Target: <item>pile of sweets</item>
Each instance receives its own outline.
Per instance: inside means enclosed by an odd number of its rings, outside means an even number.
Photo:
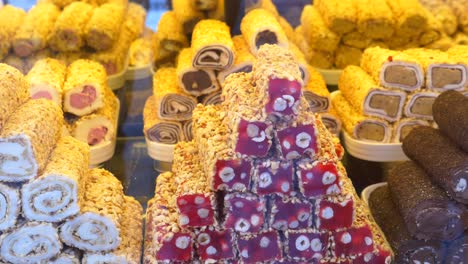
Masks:
[[[385,143],[393,142],[398,143],[402,141],[415,126],[437,126],[433,121],[432,105],[441,92],[448,90],[453,90],[468,93],[468,67],[468,46],[454,46],[446,52],[419,48],[402,51],[389,50],[376,47],[367,49],[364,53],[360,66],[347,66],[340,77],[339,84],[339,92],[333,95],[332,102],[342,121],[345,131],[355,139]]]
[[[379,47],[400,50],[422,47],[445,50],[458,43],[466,43],[468,30],[468,19],[465,14],[468,1],[464,0],[420,0],[315,0],[312,5],[305,6],[301,16],[301,24],[295,30],[296,44],[301,47],[309,63],[315,67],[326,69],[335,68],[342,69],[349,65],[359,65],[364,50],[369,47]],[[460,32],[456,32],[459,26]]]
[[[130,44],[142,34],[146,17],[146,10],[141,6],[134,3],[128,3],[124,0],[118,1],[102,1],[102,3],[82,1],[63,1],[52,0],[48,1],[40,1],[27,12],[19,8],[7,5],[0,8],[0,38],[2,42],[0,46],[0,60],[18,69],[25,74],[29,71],[36,61],[43,58],[52,57],[62,61],[68,65],[78,59],[88,58],[100,62],[106,69],[108,75],[116,74],[124,69]]]
[[[468,206],[468,118],[466,114],[468,110],[468,98],[455,91],[448,91],[441,94],[436,100],[433,106],[434,118],[441,130],[429,127],[420,127],[413,129],[403,142],[403,149],[406,155],[412,160],[398,164],[391,170],[387,178],[388,184],[375,190],[370,196],[369,205],[375,219],[384,232],[396,255],[397,263],[467,263],[468,243],[467,222]]]
[[[193,115],[194,140],[179,143],[175,146],[173,171],[158,175],[154,197],[149,203],[147,214],[144,263],[194,263],[198,261],[208,263],[390,263],[392,252],[381,231],[362,202],[357,196],[341,162],[342,149],[322,123],[320,116],[311,112],[302,92],[303,83],[298,64],[288,50],[276,45],[265,44],[260,47],[252,73],[235,73],[226,78],[223,94],[224,100],[221,105],[197,106]]]
[[[48,58],[37,61],[26,76],[29,87],[29,94],[32,99],[37,99],[44,98],[52,101],[62,108],[65,113],[67,131],[74,137],[79,140],[86,143],[90,146],[100,146],[116,139],[117,107],[118,100],[109,87],[107,83],[107,75],[103,66],[95,61],[79,59],[75,61],[67,67],[61,62],[55,59]]]
[[[0,260],[4,263],[140,263],[142,239],[142,208],[136,200],[123,194],[122,183],[109,172],[103,169],[89,169],[90,146],[72,137],[61,134],[64,121],[61,108],[51,100],[41,99],[31,100],[27,81],[19,71],[5,64],[0,64],[0,172],[0,240]]]
[[[182,140],[190,141],[192,137],[192,113],[197,103],[201,103],[205,105],[216,105],[221,103],[222,85],[226,77],[233,73],[243,72],[247,73],[251,72],[256,59],[253,53],[257,54],[258,48],[264,44],[277,44],[283,47],[288,47],[300,63],[301,79],[304,83],[304,96],[309,103],[312,111],[320,114],[327,128],[334,134],[338,134],[341,129],[341,123],[330,102],[330,94],[321,75],[306,63],[303,54],[293,43],[288,42],[280,25],[272,13],[264,9],[255,9],[247,14],[242,23],[243,35],[231,37],[228,26],[224,22],[213,20],[202,20],[196,25],[192,35],[191,47],[182,49],[177,60],[177,67],[162,67],[158,69],[153,78],[153,95],[147,100],[144,110],[144,133],[149,140],[165,144],[174,144]],[[277,39],[273,43],[269,43],[269,39]],[[164,21],[164,16],[160,21]],[[269,21],[264,25],[264,21]]]

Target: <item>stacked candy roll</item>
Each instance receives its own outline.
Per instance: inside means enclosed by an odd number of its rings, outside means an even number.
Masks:
[[[468,154],[464,145],[466,141],[466,136],[460,136],[467,131],[468,127],[463,115],[455,114],[468,108],[468,99],[458,91],[445,91],[435,101],[433,108],[434,118],[440,129],[429,127],[420,127],[413,129],[403,141],[403,151],[412,160],[397,164],[390,171],[387,178],[388,185],[380,187],[371,193],[369,200],[370,209],[377,222],[385,233],[395,253],[398,263],[409,263],[433,261],[438,262],[464,263],[462,253],[468,247],[466,230],[467,198],[468,189],[466,184],[468,177],[467,171],[468,165]]]
[[[360,66],[350,66],[344,69],[339,82],[339,91],[331,101],[344,124],[347,133],[357,139],[385,143],[393,142],[397,143],[402,141],[412,129],[418,126],[429,126],[433,125],[432,107],[436,98],[444,91],[450,90],[459,91],[465,91],[468,85],[467,78],[466,58],[456,55],[464,53],[457,47],[450,52],[445,52],[426,49],[410,49],[403,51],[390,50],[376,47],[367,49],[364,53]]]
[[[319,114],[310,111],[310,103],[303,97],[304,86],[298,60],[288,49],[275,45],[264,44],[259,49],[250,73],[231,73],[224,82],[222,94],[223,102],[219,105],[197,105],[192,116],[193,141],[178,142],[175,147],[173,170],[158,176],[155,196],[147,210],[145,263],[187,263],[200,262],[231,263],[239,260],[243,263],[290,263],[335,262],[384,263],[391,260],[392,252],[382,233],[356,194],[341,162],[342,149],[324,125]]]
[[[123,188],[119,180],[108,171],[101,169],[89,170],[90,148],[88,144],[72,137],[63,135],[64,115],[59,104],[49,98],[31,99],[28,79],[48,87],[45,92],[51,92],[60,81],[60,78],[45,78],[52,70],[48,67],[51,59],[42,61],[33,75],[40,78],[31,78],[23,76],[18,70],[0,63],[2,112],[0,116],[1,123],[0,132],[0,211],[5,213],[1,215],[0,226],[2,243],[0,247],[0,260],[6,263],[93,263],[101,261],[117,263],[139,263],[141,255],[142,237],[142,208],[137,201],[123,194]],[[45,73],[40,74],[41,69],[46,69]]]

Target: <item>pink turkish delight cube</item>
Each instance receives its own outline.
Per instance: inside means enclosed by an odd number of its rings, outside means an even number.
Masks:
[[[299,124],[295,126],[290,126],[277,130],[277,138],[279,146],[281,151],[282,157],[288,160],[297,159],[306,156],[310,157],[314,157],[318,151],[317,134],[317,130],[314,123],[303,125]]]
[[[243,157],[265,157],[271,147],[272,143],[272,137],[273,129],[272,125],[266,122],[254,121],[248,121],[241,118],[238,125],[237,133],[237,137],[235,149],[236,153]]]
[[[301,261],[306,261],[318,263],[322,259],[326,257],[329,245],[329,237],[328,233],[321,233],[314,230],[308,229],[310,230],[302,230],[296,231],[294,230],[286,232],[287,242],[287,251],[286,253],[288,258]]]
[[[268,261],[281,260],[282,258],[282,249],[278,233],[275,231],[266,231],[254,234],[241,235],[238,241],[238,246],[239,256],[242,262],[246,264],[249,263],[259,263]]]
[[[234,244],[235,238],[235,234],[232,229],[218,230],[213,229],[215,228],[207,228],[198,232],[196,238],[196,243],[198,255],[201,261],[214,261],[217,263],[229,261],[233,261],[236,257],[236,253]]]
[[[229,160],[220,160],[216,161],[215,168],[215,173],[213,181],[213,186],[214,190],[235,191],[246,191],[250,189],[251,182],[251,178],[253,167],[251,161],[246,159],[233,159]]]
[[[353,198],[348,196],[349,197],[342,197],[339,199],[336,197],[325,198],[316,200],[316,204],[315,209],[317,216],[315,220],[315,227],[320,230],[335,230],[339,229],[348,228],[352,226],[354,220],[355,210],[354,202]]]
[[[312,214],[312,209],[313,205],[307,200],[302,200],[298,198],[284,197],[276,197],[272,199],[272,205],[270,221],[270,227],[275,229],[284,231],[290,229],[302,229],[311,227],[313,215]]]
[[[305,159],[298,162],[296,172],[298,179],[298,183],[299,189],[304,196],[309,197],[319,197],[327,195],[336,195],[341,193],[341,184],[340,180],[341,176],[339,172],[336,164],[334,161],[326,160],[315,160]]]
[[[184,232],[178,232],[176,233],[171,233],[169,237],[169,235],[158,237],[161,246],[156,253],[156,259],[159,261],[171,261],[178,262],[191,261],[193,254],[193,244],[191,234]]]
[[[264,227],[265,222],[266,204],[264,198],[252,194],[244,193],[229,193],[224,198],[225,203],[224,203],[226,215],[225,218],[224,227],[233,229],[240,233],[255,233],[261,231]]]
[[[334,244],[334,249],[333,251],[335,256],[340,257],[358,256],[358,255],[370,253],[374,250],[374,243],[371,229],[366,225],[360,227],[355,227],[347,229],[342,231],[334,232],[333,236]]]
[[[254,173],[254,186],[253,191],[259,195],[277,194],[280,195],[291,196],[296,194],[294,187],[294,167],[292,161],[280,160],[265,160],[256,165]]]
[[[182,227],[202,227],[211,225],[215,224],[215,210],[214,199],[213,194],[188,194],[177,197],[177,206],[179,213],[179,225]]]
[[[378,252],[371,252],[358,256],[353,260],[353,264],[388,264],[392,263],[392,256],[391,252],[387,251],[388,250],[379,249]]]
[[[302,93],[302,87],[301,83],[297,81],[293,81],[286,79],[277,78],[273,78],[269,80],[268,87],[268,92],[269,98],[268,102],[265,107],[266,114],[272,114],[281,117],[293,116],[297,115],[300,100]]]

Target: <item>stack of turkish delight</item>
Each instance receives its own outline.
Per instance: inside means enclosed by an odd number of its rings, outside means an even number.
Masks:
[[[52,101],[62,108],[65,113],[66,121],[66,127],[70,135],[81,141],[86,143],[90,146],[100,146],[114,140],[116,136],[117,108],[117,99],[107,84],[107,75],[103,66],[96,62],[89,60],[77,60],[67,67],[61,62],[52,58],[48,58],[37,61],[31,70],[26,76],[29,86],[29,94],[32,99],[37,99],[44,98]]]
[[[72,137],[63,135],[64,118],[61,108],[51,100],[41,99],[31,100],[28,81],[19,71],[5,64],[0,64],[0,144],[0,213],[0,238],[2,242],[0,246],[0,260],[7,263],[139,263],[142,243],[142,208],[135,199],[125,196],[120,181],[109,172],[103,169],[89,169],[89,160],[90,150],[88,145]]]
[[[446,52],[424,49],[411,49],[403,51],[397,51],[378,48],[370,48],[365,51],[360,66],[347,66],[340,77],[339,84],[339,92],[334,95],[332,102],[340,117],[348,134],[359,140],[387,143],[391,142],[400,143],[415,126],[437,126],[433,121],[432,105],[441,92],[449,90],[468,92],[467,66],[468,62],[468,48],[464,46],[455,46]]]
[[[63,1],[40,1],[26,12],[22,9],[7,5],[0,8],[0,24],[2,43],[0,50],[0,60],[15,67],[25,74],[31,69],[36,61],[48,57],[53,57],[63,62],[67,65],[78,59],[84,59],[88,58],[99,62],[106,68],[107,74],[112,75],[120,72],[124,69],[130,44],[142,34],[146,15],[145,9],[138,4],[125,1]]]
[[[149,203],[147,214],[144,261],[148,263],[241,263],[388,263],[392,257],[392,253],[382,233],[357,195],[341,163],[342,149],[325,127],[319,115],[312,112],[303,94],[303,82],[298,64],[290,52],[280,46],[265,44],[260,47],[251,73],[234,73],[227,77],[224,84],[221,105],[198,105],[193,114],[193,140],[180,142],[175,146],[173,170],[158,176],[154,198]]]
[[[406,155],[413,160],[398,164],[391,170],[387,178],[388,184],[381,187],[372,192],[369,199],[369,204],[373,215],[384,232],[396,254],[398,263],[466,263],[468,247],[467,219],[468,209],[468,141],[467,137],[468,127],[468,121],[466,113],[468,109],[468,98],[455,91],[448,91],[441,94],[436,100],[433,106],[435,120],[439,126],[440,130],[430,127],[419,127],[412,130],[403,142],[403,149]]]
[[[462,15],[466,10],[467,1],[420,0],[316,0],[313,4],[304,7],[301,17],[301,24],[294,30],[296,43],[302,50],[306,56],[308,62],[315,67],[326,69],[333,68],[343,69],[350,65],[359,65],[365,49],[371,47],[378,47],[399,50],[422,47],[434,49],[439,49],[444,51],[457,44],[466,42],[467,24],[466,16]]]

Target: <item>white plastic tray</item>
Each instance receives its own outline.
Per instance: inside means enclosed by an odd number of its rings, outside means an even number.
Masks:
[[[112,158],[115,152],[116,143],[117,137],[118,123],[120,108],[120,103],[119,99],[116,99],[117,103],[117,107],[115,123],[115,134],[113,140],[105,142],[104,144],[98,146],[94,146],[90,147],[90,167],[96,167],[100,164]]]
[[[401,143],[383,143],[371,142],[353,139],[350,135],[343,131],[344,139],[344,143],[345,147],[349,154],[355,157],[363,160],[379,162],[386,162],[401,161],[408,160],[408,157],[403,152]]]
[[[376,189],[382,186],[384,186],[388,184],[385,182],[380,182],[382,183],[373,184],[368,186],[362,191],[361,196],[362,201],[367,205],[368,205],[369,198],[372,192]]]
[[[325,82],[329,85],[338,85],[339,78],[342,72],[342,70],[334,69],[325,69],[315,68],[324,78]]]
[[[109,86],[112,90],[116,90],[121,88],[124,86],[126,79],[128,67],[128,59],[129,61],[128,55],[125,61],[123,68],[120,72],[113,75],[109,75],[107,79],[107,82]]]
[[[146,143],[147,145],[148,155],[155,160],[156,160],[164,162],[172,162],[173,160],[173,154],[175,145],[163,144],[152,141],[145,137]]]
[[[137,80],[147,78],[153,75],[154,74],[153,70],[152,63],[148,63],[148,64],[143,66],[137,67],[133,67],[129,66],[126,73],[126,79],[129,80]]]

